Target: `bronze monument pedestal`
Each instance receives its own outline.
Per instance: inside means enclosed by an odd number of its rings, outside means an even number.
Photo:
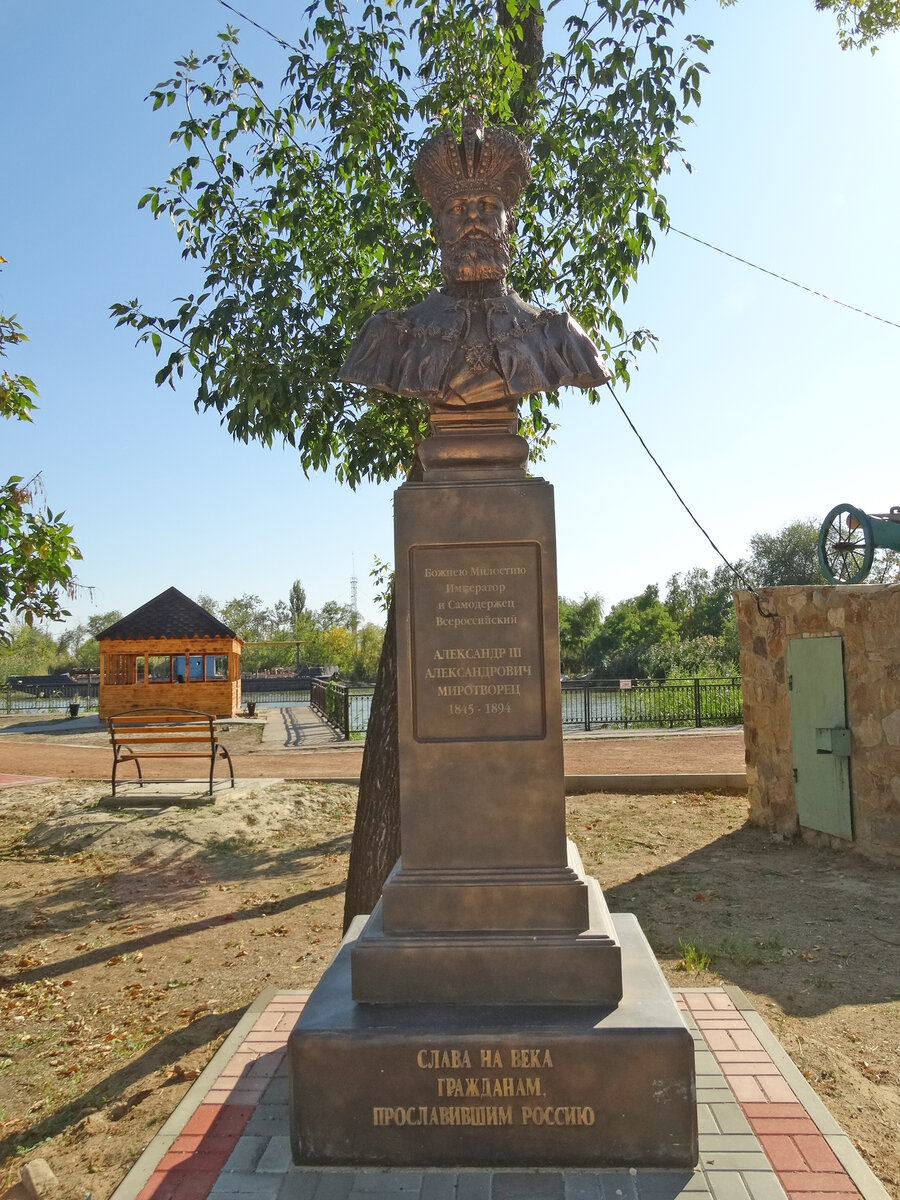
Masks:
[[[633,916],[611,918],[597,881],[585,876],[577,850],[566,841],[553,502],[549,484],[521,477],[405,485],[396,493],[395,512],[402,854],[371,917],[359,920],[310,999],[289,1041],[292,1139],[297,1163],[397,1166],[693,1166],[698,1154],[692,1041]]]
[[[623,955],[624,995],[618,1005],[543,1005],[359,1004],[350,999],[350,965],[355,928],[315,989],[290,1040],[291,1132],[295,1161],[306,1164],[412,1167],[693,1167],[697,1160],[697,1130],[692,1041],[634,916],[613,918]]]

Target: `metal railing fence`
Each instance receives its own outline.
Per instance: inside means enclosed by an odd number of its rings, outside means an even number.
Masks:
[[[243,703],[253,702],[259,705],[280,705],[287,706],[309,704],[311,697],[311,688],[310,684],[300,688],[283,688],[275,687],[250,689],[246,686],[246,681],[242,680],[241,694]]]
[[[564,681],[562,685],[562,713],[564,730],[578,728],[587,731],[599,728],[662,728],[720,726],[742,723],[741,681],[739,677],[713,678],[696,677],[691,679],[647,680],[588,680]]]
[[[564,731],[577,729],[587,731],[604,728],[667,728],[739,725],[743,719],[740,677],[714,678],[697,678],[681,680],[588,680],[564,681],[562,685],[562,721]],[[346,739],[355,733],[364,733],[367,727],[374,688],[354,686],[346,683],[313,681],[310,701],[314,709]]]
[[[374,686],[363,686],[334,681],[324,682],[313,679],[310,690],[310,705],[348,741],[355,734],[364,734],[367,728],[374,691]]]
[[[73,683],[44,688],[34,685],[6,683],[0,686],[0,711],[7,715],[35,713],[54,713],[67,711],[70,705],[77,703],[81,713],[97,711],[98,705],[99,684],[95,681],[90,683]]]

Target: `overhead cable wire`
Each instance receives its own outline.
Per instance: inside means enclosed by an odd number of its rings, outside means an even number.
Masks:
[[[279,36],[246,14],[235,7],[226,0],[218,0],[218,3],[268,36],[284,49],[301,53],[299,48],[289,43]]]
[[[684,237],[780,281],[784,282],[814,295],[864,316],[900,329],[900,323],[878,315],[856,306],[843,301],[761,266],[680,229],[670,224],[668,229]]]
[[[643,448],[690,518],[722,561],[746,590],[754,596],[760,616],[771,619],[777,617],[777,613],[771,612],[764,608],[761,596],[758,591],[741,570],[729,561],[694,514],[646,443],[613,389],[611,382],[607,382],[607,386],[616,404]]]

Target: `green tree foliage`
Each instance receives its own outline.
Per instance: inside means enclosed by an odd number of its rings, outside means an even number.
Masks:
[[[298,578],[292,584],[289,592],[288,605],[290,613],[291,627],[297,632],[301,627],[301,623],[306,611],[306,592]]]
[[[50,634],[22,623],[18,623],[10,628],[7,639],[0,645],[0,684],[4,684],[9,676],[24,675],[42,675],[52,673],[57,669],[58,648],[56,642]]]
[[[69,614],[62,606],[62,595],[74,595],[75,585],[72,562],[82,557],[73,537],[73,528],[63,520],[63,512],[55,513],[38,501],[42,488],[40,474],[26,481],[22,476],[12,475],[0,487],[0,645],[14,637],[14,622],[22,621],[30,627],[36,619],[59,620]],[[11,375],[4,369],[0,378],[0,418],[31,421],[38,393],[31,379],[23,375]],[[0,314],[0,357],[6,357],[6,347],[28,340],[14,317]]]
[[[900,28],[900,0],[816,0],[816,8],[821,11],[832,11],[837,18],[839,39],[843,48],[873,47],[873,43],[887,33]]]
[[[571,600],[561,596],[559,600],[560,656],[561,671],[565,674],[578,675],[585,673],[587,666],[585,655],[588,647],[599,632],[603,613],[603,599],[598,594],[590,595],[585,594],[580,601]]]
[[[640,657],[641,674],[649,678],[678,678],[713,677],[737,675],[739,671],[735,615],[732,611],[721,636],[704,635],[684,640],[667,641],[648,646]]]
[[[596,674],[607,677],[641,676],[647,673],[642,661],[648,648],[658,643],[677,640],[678,628],[668,610],[660,600],[658,586],[650,584],[639,596],[620,602],[613,606],[587,651],[587,657]]]
[[[689,639],[710,636],[714,638],[720,636],[733,611],[732,593],[735,586],[735,578],[727,566],[721,564],[711,575],[705,568],[695,568],[683,574],[675,574],[668,580],[665,605],[677,625],[679,639]],[[740,570],[744,564],[738,561],[737,565]]]
[[[318,612],[307,609],[305,591],[296,580],[290,590],[288,601],[278,601],[269,608],[257,594],[245,594],[221,604],[205,593],[197,597],[197,603],[231,628],[247,643],[242,653],[242,669],[249,672],[315,666],[337,667],[342,677],[362,681],[372,681],[375,677],[384,631],[374,624],[367,624],[354,634],[352,606],[328,600]]]
[[[536,171],[519,207],[518,248],[510,281],[523,296],[569,309],[611,354],[621,376],[648,334],[627,330],[617,307],[654,245],[654,231],[668,219],[659,183],[698,97],[706,40],[694,35],[673,46],[672,25],[687,0],[603,0],[587,7],[565,0],[554,9],[554,44],[542,50],[543,12],[536,0],[501,0],[499,23],[485,4],[416,0],[346,9],[336,0],[311,3],[286,60],[283,93],[273,97],[239,56],[237,31],[227,28],[214,55],[180,59],[174,76],[151,92],[155,108],[180,103],[183,114],[171,137],[187,154],[141,201],[155,216],[171,218],[185,257],[200,264],[204,283],[167,314],[148,314],[136,300],[113,306],[119,324],[129,325],[165,359],[156,381],[173,383],[187,368],[196,381],[196,407],[218,412],[235,438],[271,443],[279,437],[297,448],[304,470],[333,467],[341,480],[383,479],[407,472],[425,427],[424,407],[412,399],[365,394],[336,380],[347,347],[373,309],[416,303],[440,278],[427,208],[412,184],[409,168],[419,140],[438,125],[456,126],[475,96],[489,122],[515,126],[531,144]],[[555,395],[532,398],[529,417],[534,429],[545,429]]]
[[[86,622],[65,631],[60,637],[57,644],[60,657],[56,661],[56,670],[65,671],[75,667],[86,667],[99,671],[100,663],[100,648],[96,639],[98,635],[122,618],[122,613],[116,609],[90,617]]]
[[[336,601],[327,601],[319,611],[312,616],[314,627],[324,632],[337,627],[352,628],[355,616],[352,606],[348,604],[342,604]]]
[[[833,12],[837,20],[839,42],[844,49],[870,47],[874,52],[876,48],[873,43],[886,34],[900,28],[900,0],[815,0],[816,10]],[[733,5],[738,0],[719,0],[723,7]]]
[[[749,576],[758,587],[769,587],[787,585],[812,585],[826,582],[819,566],[817,551],[819,523],[810,519],[789,522],[775,533],[757,533],[750,538]]]
[[[497,8],[471,0],[397,0],[345,9],[341,0],[311,0],[286,58],[282,93],[275,96],[239,57],[236,30],[222,32],[217,54],[180,59],[173,77],[152,91],[154,107],[184,106],[172,139],[186,151],[167,179],[140,200],[154,216],[171,218],[185,258],[201,267],[203,284],[164,313],[146,312],[137,299],[112,306],[119,325],[129,326],[164,359],[156,382],[173,384],[187,370],[196,384],[195,407],[216,412],[235,438],[271,444],[280,438],[297,449],[303,470],[332,468],[347,483],[407,474],[426,426],[423,404],[407,398],[367,394],[338,382],[339,365],[363,322],[378,307],[402,308],[422,299],[440,277],[426,206],[413,187],[409,167],[422,136],[439,126],[457,129],[474,98],[487,122],[515,127],[532,148],[536,171],[518,209],[518,230],[510,282],[524,298],[568,309],[601,344],[622,379],[649,334],[627,329],[618,308],[668,216],[659,183],[696,103],[708,41],[694,34],[674,45],[673,20],[685,11],[687,0],[603,0],[584,6],[573,0],[554,2],[554,35],[545,49],[542,0],[497,0]],[[397,842],[396,721],[374,722],[387,756],[364,759],[355,843],[368,855],[366,886],[357,888],[352,864],[345,919],[378,895],[384,858],[365,850],[380,841],[387,856]],[[539,439],[546,434],[557,396],[526,401],[523,428]],[[393,669],[381,672],[383,703],[394,707],[396,683]],[[396,662],[389,637],[384,659]]]
[[[358,634],[358,647],[351,673],[353,678],[358,681],[373,682],[376,678],[384,637],[384,629],[374,623],[368,622],[360,627]]]

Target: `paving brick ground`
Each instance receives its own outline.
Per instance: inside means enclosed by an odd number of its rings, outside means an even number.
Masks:
[[[290,1159],[285,1041],[304,1005],[307,992],[263,993],[113,1196],[112,1200],[347,1200],[607,1200],[823,1200],[889,1200],[888,1195],[738,988],[681,991],[674,994],[695,1039],[701,1159],[695,1172],[634,1170],[367,1170],[297,1168]]]

